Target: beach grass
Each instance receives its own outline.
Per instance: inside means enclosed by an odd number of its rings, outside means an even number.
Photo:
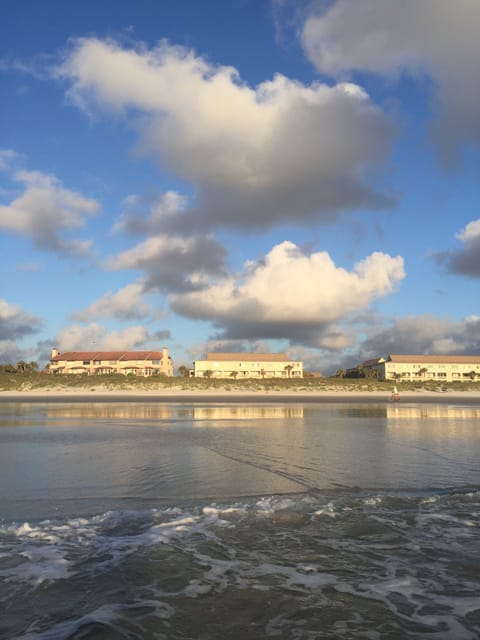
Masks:
[[[391,392],[395,383],[400,393],[404,391],[480,391],[480,381],[449,383],[441,385],[435,381],[415,381],[385,382],[363,378],[356,379],[328,377],[322,378],[282,379],[259,379],[237,380],[158,376],[146,378],[133,376],[113,375],[90,376],[86,375],[51,375],[43,373],[33,372],[29,373],[0,373],[0,391],[12,392],[45,391],[53,392],[84,391],[127,391],[136,392],[195,391],[256,392],[283,391],[304,393],[313,392]]]

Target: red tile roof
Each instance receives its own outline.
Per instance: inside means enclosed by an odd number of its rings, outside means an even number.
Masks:
[[[250,362],[254,361],[257,362],[264,361],[277,362],[290,361],[286,354],[282,353],[257,353],[241,352],[235,353],[211,352],[207,354],[207,361],[241,361]]]
[[[97,360],[104,361],[135,361],[139,360],[143,361],[162,360],[162,352],[156,351],[133,351],[129,352],[123,351],[90,351],[80,352],[70,352],[60,353],[51,359],[51,362],[68,361],[93,361]]]
[[[473,356],[467,355],[414,355],[394,354],[390,354],[386,360],[390,362],[405,363],[428,363],[435,364],[433,363],[448,364],[480,364],[480,355]]]

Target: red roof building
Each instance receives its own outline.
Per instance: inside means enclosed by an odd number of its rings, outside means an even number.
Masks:
[[[57,349],[52,349],[49,373],[101,375],[111,374],[136,375],[145,377],[158,375],[173,376],[173,362],[168,353],[168,349],[164,347],[161,351],[76,351],[60,353]]]

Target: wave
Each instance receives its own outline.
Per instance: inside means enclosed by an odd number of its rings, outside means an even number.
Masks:
[[[479,575],[480,539],[480,490],[479,486],[437,490],[407,491],[348,489],[190,504],[142,510],[110,511],[92,516],[21,523],[7,522],[0,523],[0,603],[5,613],[0,622],[0,637],[30,640],[58,640],[70,638],[266,638],[354,637],[467,639],[480,637]]]

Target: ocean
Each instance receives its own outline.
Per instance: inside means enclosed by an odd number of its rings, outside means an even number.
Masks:
[[[9,640],[226,639],[406,639],[471,640],[480,638],[480,406],[476,404],[363,402],[191,402],[102,402],[0,403],[0,638]]]

